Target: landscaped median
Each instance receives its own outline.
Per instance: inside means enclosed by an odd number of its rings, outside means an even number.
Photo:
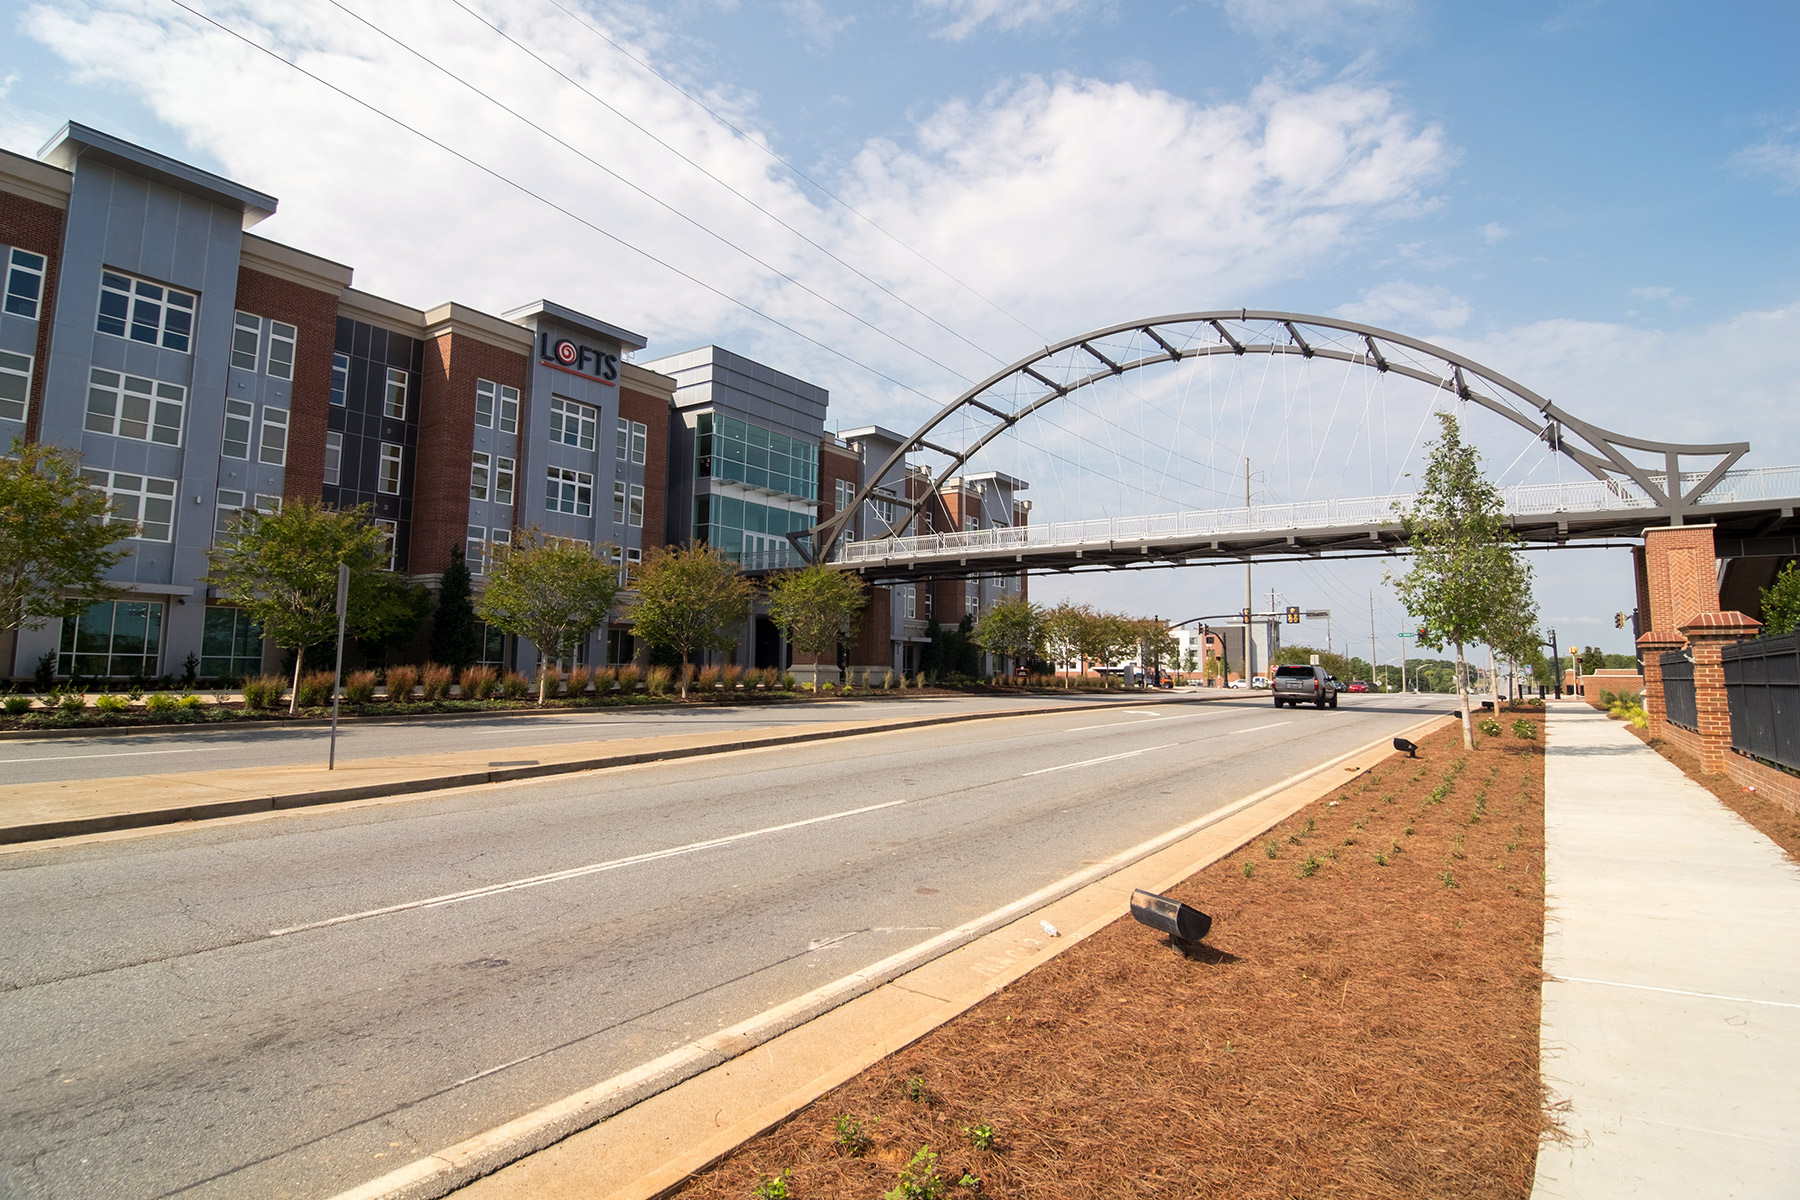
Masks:
[[[1528,1196],[1544,1114],[1537,1067],[1544,887],[1542,714],[1516,713],[1468,754],[1454,726],[1420,738],[1419,757],[1363,755],[1336,790],[1315,777],[1238,815],[855,1002],[473,1185],[470,1200],[566,1197],[837,1200],[960,1196],[1047,1197]],[[1214,916],[1204,947],[1188,955],[1118,912],[1138,879]],[[1175,878],[1161,878],[1183,853],[1189,865]]]

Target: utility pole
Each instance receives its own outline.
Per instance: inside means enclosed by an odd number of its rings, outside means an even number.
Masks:
[[[1244,679],[1247,685],[1254,681],[1254,667],[1251,622],[1253,606],[1252,561],[1247,555],[1245,561],[1245,595],[1243,633],[1244,645]],[[1247,530],[1251,520],[1251,460],[1245,457],[1244,492]]]
[[[1376,670],[1376,665],[1378,661],[1373,590],[1370,589],[1370,663],[1372,672]]]

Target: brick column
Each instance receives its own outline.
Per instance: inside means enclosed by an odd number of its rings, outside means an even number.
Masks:
[[[1640,613],[1641,629],[1672,635],[1697,614],[1718,612],[1720,606],[1717,582],[1717,563],[1712,524],[1646,528],[1644,532],[1643,589],[1648,595],[1648,610]]]
[[[1662,737],[1666,723],[1666,702],[1663,683],[1661,657],[1663,653],[1684,648],[1686,642],[1679,633],[1666,633],[1651,629],[1637,639],[1638,652],[1642,660],[1644,683],[1643,701],[1647,716],[1647,733],[1653,737]]]
[[[1740,612],[1701,612],[1681,627],[1692,651],[1698,732],[1701,744],[1701,768],[1708,773],[1722,773],[1731,750],[1732,732],[1721,655],[1723,646],[1755,635],[1762,623]]]

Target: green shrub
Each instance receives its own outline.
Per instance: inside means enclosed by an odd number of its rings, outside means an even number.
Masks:
[[[389,701],[405,703],[411,700],[413,691],[420,681],[420,673],[418,668],[408,665],[388,667],[386,674],[386,696]]]
[[[490,698],[496,690],[498,682],[498,674],[493,667],[485,665],[474,665],[464,669],[461,676],[462,695],[464,699],[485,700]]]
[[[95,708],[102,712],[111,714],[122,713],[128,710],[130,703],[127,697],[120,695],[99,695],[95,701]]]
[[[373,699],[377,684],[378,674],[372,670],[364,670],[348,674],[343,681],[342,697],[345,702],[357,705],[369,704]]]
[[[79,691],[63,693],[57,700],[56,706],[59,711],[69,714],[79,714],[85,711],[86,707],[85,696]]]
[[[651,668],[646,677],[646,690],[650,696],[662,696],[668,692],[673,676],[671,670],[666,667],[659,666]]]
[[[499,689],[503,698],[513,700],[523,698],[532,692],[533,686],[531,681],[517,672],[509,672],[500,680]]]
[[[1499,722],[1492,718],[1485,718],[1478,723],[1478,729],[1486,737],[1497,737],[1501,735],[1502,728]]]
[[[422,697],[426,702],[438,702],[449,698],[450,689],[455,679],[455,672],[453,668],[434,664],[427,664],[420,674]]]
[[[246,708],[255,711],[273,708],[281,699],[286,690],[286,681],[282,676],[266,675],[245,679],[242,689]]]
[[[179,697],[176,702],[179,709],[189,711],[199,710],[203,706],[203,702],[199,696],[188,692]]]
[[[1534,723],[1527,719],[1521,718],[1512,723],[1511,729],[1515,737],[1528,740],[1535,738],[1536,728]]]
[[[145,699],[145,708],[147,712],[156,713],[167,713],[175,711],[177,704],[174,697],[163,693],[153,693]]]
[[[789,691],[794,691],[796,687],[796,682],[794,676],[790,673],[782,673],[779,677],[780,690]]]
[[[19,716],[29,711],[33,705],[33,701],[29,696],[7,696],[3,702],[5,711],[9,716]]]

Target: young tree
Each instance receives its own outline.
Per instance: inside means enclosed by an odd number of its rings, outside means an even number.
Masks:
[[[1041,619],[1044,647],[1055,666],[1064,667],[1075,665],[1080,657],[1083,629],[1094,614],[1085,607],[1064,601],[1043,612]],[[1071,676],[1065,671],[1065,688],[1072,686]]]
[[[1023,597],[1001,600],[984,612],[972,631],[974,643],[990,653],[1004,657],[1016,665],[1041,652],[1044,643],[1043,614],[1039,607]]]
[[[1133,621],[1140,665],[1154,674],[1160,675],[1164,660],[1173,658],[1176,653],[1177,639],[1165,622],[1152,618]]]
[[[1137,633],[1133,622],[1119,614],[1088,611],[1086,620],[1082,624],[1077,645],[1079,656],[1083,661],[1109,665],[1115,657],[1135,645]]]
[[[820,658],[829,654],[835,664],[840,640],[852,634],[866,602],[866,589],[859,578],[818,563],[798,569],[779,573],[769,582],[769,617],[799,651]]]
[[[382,532],[370,523],[367,506],[344,510],[328,508],[309,498],[299,498],[270,514],[245,509],[236,516],[231,534],[211,551],[208,584],[218,588],[222,599],[243,608],[275,644],[294,653],[295,677],[290,712],[297,711],[299,678],[307,647],[335,638],[338,564],[351,567],[351,589],[346,618],[347,634],[360,636],[374,596],[385,589]]]
[[[474,664],[478,659],[481,647],[476,615],[472,599],[471,575],[466,563],[463,548],[459,543],[453,547],[451,562],[442,575],[431,639],[431,657],[438,663],[462,669]]]
[[[9,457],[0,457],[0,631],[40,628],[51,619],[74,619],[95,602],[117,594],[105,581],[105,573],[131,552],[114,546],[133,530],[129,522],[108,523],[109,501],[83,479],[73,454],[62,449],[14,439]]]
[[[510,635],[527,637],[540,654],[538,704],[546,700],[551,662],[573,652],[592,631],[603,624],[620,590],[617,567],[609,561],[611,547],[603,544],[594,551],[573,540],[548,535],[535,526],[520,531],[511,546],[497,546],[492,575],[475,611],[481,619]]]
[[[1800,570],[1795,569],[1800,565],[1790,561],[1768,589],[1760,589],[1761,615],[1764,624],[1763,635],[1777,635],[1789,633],[1800,627]]]
[[[737,644],[737,628],[747,613],[751,589],[735,564],[714,547],[700,545],[691,549],[663,549],[650,551],[632,576],[637,598],[631,609],[638,637],[681,655],[681,697],[687,697],[687,666],[696,651],[727,649]]]
[[[1519,559],[1519,543],[1509,530],[1499,490],[1482,474],[1478,449],[1462,441],[1455,414],[1440,412],[1441,435],[1432,442],[1423,484],[1412,507],[1403,516],[1403,529],[1413,555],[1411,568],[1395,582],[1407,611],[1418,616],[1418,644],[1435,650],[1454,645],[1456,686],[1461,704],[1464,748],[1473,748],[1473,723],[1470,711],[1465,646],[1495,636],[1507,620],[1517,620],[1521,595],[1529,596],[1530,569]]]

